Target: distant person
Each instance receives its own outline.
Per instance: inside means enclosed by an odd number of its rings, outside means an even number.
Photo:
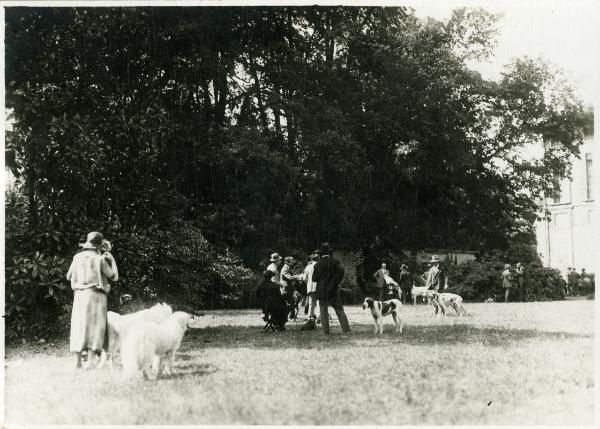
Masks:
[[[521,262],[518,262],[516,268],[515,273],[517,281],[518,288],[519,294],[519,299],[522,303],[524,300],[525,292],[524,288],[525,278],[525,271],[524,267]]]
[[[316,290],[316,282],[312,280],[314,269],[317,262],[320,258],[318,250],[310,256],[310,260],[304,270],[303,279],[307,285],[308,307],[308,322],[300,329],[305,330],[311,330],[315,329],[315,322],[317,318],[315,311],[317,301]]]
[[[104,344],[107,321],[107,295],[110,288],[108,279],[115,281],[119,278],[114,257],[108,252],[101,256],[100,251],[103,241],[103,235],[98,232],[90,232],[87,236],[86,242],[80,245],[81,251],[74,256],[67,274],[67,279],[71,281],[71,286],[74,291],[74,297],[71,320],[70,339],[70,351],[76,354],[76,368],[81,368],[81,357],[84,350],[88,351],[88,368],[94,367],[95,357],[99,355]]]
[[[272,253],[270,259],[270,263],[263,273],[263,277],[256,294],[258,301],[260,302],[263,313],[263,320],[270,323],[276,329],[280,331],[284,331],[287,320],[287,305],[285,295],[285,286],[280,283],[280,277],[279,266],[281,265],[282,259],[279,253]]]
[[[376,280],[377,295],[379,301],[383,301],[385,296],[386,290],[386,278],[385,280],[386,275],[389,275],[389,271],[388,271],[385,263],[381,263],[381,268],[374,273],[373,276]]]
[[[579,284],[580,276],[577,272],[575,268],[573,267],[570,272],[568,282],[571,294],[575,296],[578,295]]]
[[[586,288],[589,282],[585,268],[582,268],[580,277],[578,280],[578,291],[579,295],[582,295],[586,293]]]
[[[405,304],[411,295],[412,283],[411,274],[408,270],[408,266],[406,264],[402,264],[398,282],[400,286],[402,303]]]
[[[572,292],[571,293],[572,287],[571,278],[572,276],[571,267],[569,267],[568,266],[566,275],[565,294],[566,296],[570,295]]]
[[[317,283],[317,295],[319,302],[322,328],[325,334],[329,334],[329,323],[328,306],[331,305],[334,309],[336,313],[342,329],[344,333],[349,333],[350,329],[347,317],[344,311],[339,291],[339,286],[344,279],[345,271],[341,263],[331,256],[331,250],[328,243],[322,243],[319,248],[321,254],[321,258],[315,265],[313,273],[312,280]]]
[[[296,312],[296,302],[299,297],[299,293],[295,291],[293,287],[294,281],[302,279],[303,275],[293,275],[291,269],[295,261],[291,255],[284,258],[284,264],[281,270],[280,277],[280,282],[283,287],[281,291],[282,295],[285,297],[289,310],[289,316],[293,321],[296,317],[295,310]]]
[[[439,260],[437,255],[433,255],[431,260],[428,262],[432,265],[427,274],[425,285],[428,289],[430,289],[441,292],[443,290],[445,282],[445,277],[443,272],[440,267]]]
[[[502,273],[502,285],[505,290],[505,303],[508,303],[509,300],[510,290],[513,285],[513,277],[512,273],[510,269],[511,268],[510,264],[505,264],[504,269]]]

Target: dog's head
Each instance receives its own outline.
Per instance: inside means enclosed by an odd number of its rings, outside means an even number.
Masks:
[[[374,301],[372,298],[368,297],[364,299],[364,301],[362,306],[363,310],[368,308],[370,309],[374,308]]]
[[[184,332],[185,331],[190,327],[191,317],[188,313],[187,313],[179,311],[173,313],[170,317],[170,319],[174,320],[181,328]]]
[[[429,302],[433,301],[431,300],[436,300],[439,298],[439,294],[435,290],[429,289],[424,292],[423,295],[428,301]]]
[[[151,307],[151,311],[155,312],[155,313],[160,315],[165,318],[169,317],[173,312],[172,307],[165,303],[158,303]]]

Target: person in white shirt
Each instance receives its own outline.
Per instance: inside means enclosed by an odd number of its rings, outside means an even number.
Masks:
[[[317,317],[315,311],[317,301],[316,292],[316,283],[312,279],[315,264],[319,260],[319,256],[318,252],[314,252],[310,257],[310,261],[305,268],[303,275],[303,280],[307,286],[307,293],[309,301],[309,320],[314,330],[314,324]]]

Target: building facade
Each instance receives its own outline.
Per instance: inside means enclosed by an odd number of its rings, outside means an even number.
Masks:
[[[595,210],[595,200],[597,196],[597,187],[595,181],[593,165],[593,153],[595,148],[594,135],[586,136],[584,143],[580,149],[580,157],[572,159],[572,179],[565,179],[555,184],[555,195],[548,197],[542,202],[543,208],[548,210],[550,218],[536,223],[537,249],[545,266],[558,269],[565,273],[568,267],[575,267],[579,273],[583,267],[589,272],[593,271],[598,246],[595,235],[598,227],[598,214]]]

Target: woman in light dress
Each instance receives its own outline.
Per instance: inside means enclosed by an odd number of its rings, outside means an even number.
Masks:
[[[71,281],[71,286],[74,291],[74,297],[71,321],[70,340],[70,351],[76,354],[76,368],[81,368],[81,355],[85,349],[88,353],[88,368],[94,367],[95,357],[99,355],[103,347],[107,320],[107,295],[110,290],[109,280],[118,281],[118,272],[116,262],[110,251],[110,243],[106,244],[101,233],[97,232],[90,232],[85,243],[80,244],[81,250],[74,257],[66,277]],[[105,253],[100,253],[104,243]]]

